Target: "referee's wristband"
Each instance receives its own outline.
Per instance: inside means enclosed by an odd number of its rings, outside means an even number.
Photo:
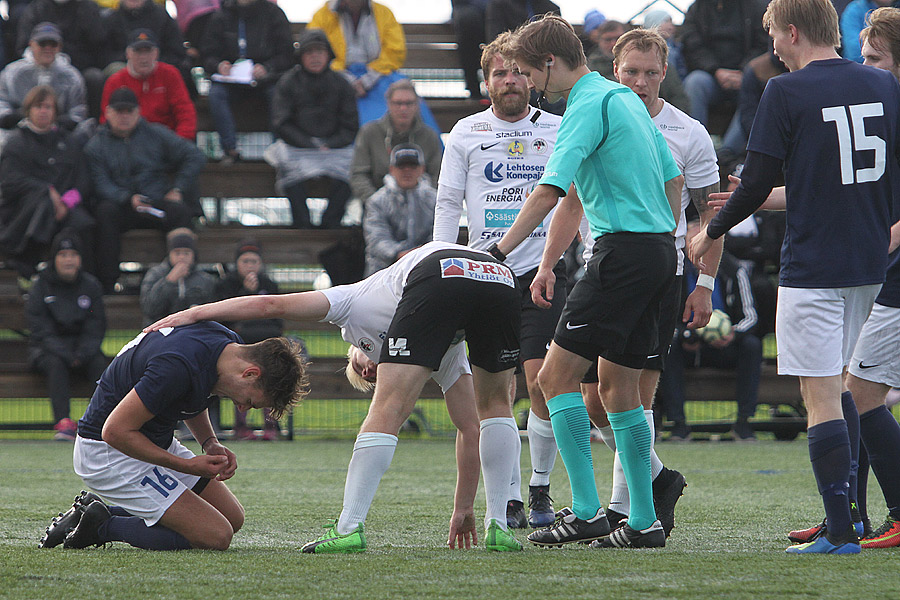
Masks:
[[[697,279],[697,286],[706,288],[713,292],[715,286],[715,278],[707,274],[700,274]]]
[[[507,256],[500,250],[496,242],[491,245],[491,246],[487,248],[487,252],[493,256],[493,257],[502,262],[506,260]]]

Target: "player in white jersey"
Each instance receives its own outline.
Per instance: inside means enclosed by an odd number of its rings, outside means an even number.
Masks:
[[[655,125],[659,128],[685,180],[681,196],[681,214],[676,231],[676,245],[678,257],[675,283],[663,302],[660,315],[659,345],[657,351],[649,357],[640,378],[640,397],[651,432],[654,426],[652,403],[672,337],[679,318],[691,328],[703,327],[708,321],[712,310],[711,295],[722,247],[721,240],[708,261],[702,268],[699,286],[682,303],[682,280],[686,226],[685,211],[692,201],[704,224],[715,214],[708,206],[708,195],[719,190],[719,172],[712,140],[702,124],[659,97],[659,89],[667,69],[667,45],[656,30],[635,29],[621,35],[614,48],[614,71],[619,82],[633,90],[645,104]],[[668,536],[674,526],[674,507],[686,484],[680,472],[665,468],[655,451],[651,450],[654,503],[658,517]],[[592,421],[599,429],[604,442],[612,451],[616,449],[615,440],[599,396],[596,368],[590,368],[583,382],[582,391]],[[629,494],[623,470],[617,454],[614,465],[612,494],[606,513],[612,527],[626,519],[630,509]],[[585,243],[585,261],[591,255],[593,243],[585,219],[581,217],[580,233]],[[562,219],[565,211],[572,221],[580,212],[580,207],[573,204],[574,212],[568,210],[569,204],[564,199],[558,218]]]
[[[505,516],[508,478],[516,459],[513,450],[519,435],[509,407],[508,393],[518,355],[519,313],[510,309],[519,294],[513,272],[488,255],[455,244],[432,242],[414,250],[389,267],[360,282],[319,291],[267,296],[246,296],[194,307],[160,320],[147,330],[208,320],[232,321],[263,318],[328,321],[341,327],[342,337],[357,349],[350,352],[348,379],[359,382],[362,377],[376,384],[370,411],[358,435],[349,467],[341,515],[325,535],[302,547],[306,553],[340,553],[365,551],[366,545],[363,524],[382,476],[391,462],[399,428],[409,415],[429,375],[442,386],[452,420],[459,429],[458,480],[448,542],[449,547],[477,545],[473,504],[477,487],[479,454],[487,498],[485,547],[494,551],[521,550],[521,545],[507,529]],[[474,377],[458,332],[465,330]],[[375,363],[380,378],[375,383]]]
[[[542,174],[548,158],[552,152],[561,118],[528,105],[529,91],[526,79],[513,68],[506,65],[498,50],[507,34],[503,34],[484,48],[481,61],[492,106],[484,111],[460,120],[451,131],[443,158],[435,212],[433,240],[456,242],[465,200],[470,247],[485,250],[505,234]],[[521,491],[521,471],[518,463],[511,478],[507,516],[510,527],[542,527],[552,524],[555,515],[549,495],[549,477],[558,453],[546,405],[536,379],[566,299],[566,281],[564,264],[558,260],[556,265],[557,285],[555,300],[549,310],[538,309],[531,300],[528,288],[540,262],[547,235],[546,226],[539,226],[503,261],[518,276],[522,297],[521,361],[531,404],[528,427],[532,472],[529,488],[529,514],[526,520]]]

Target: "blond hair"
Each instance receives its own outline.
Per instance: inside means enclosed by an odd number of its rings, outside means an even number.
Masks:
[[[353,352],[358,349],[352,345],[348,348],[347,355],[348,361],[345,370],[345,376],[352,387],[362,392],[368,392],[375,388],[375,383],[368,381],[362,377],[362,375],[356,372],[352,365],[352,360]]]
[[[537,20],[524,24],[508,37],[501,50],[505,58],[509,60],[522,61],[529,65],[542,67],[549,59],[551,54],[564,61],[571,70],[586,64],[586,59],[581,41],[570,24],[560,16],[548,13]]]
[[[508,31],[501,33],[492,41],[482,47],[482,52],[480,62],[485,81],[489,81],[494,58],[498,56],[503,57],[502,48],[508,43],[512,33]]]
[[[840,33],[838,16],[830,0],[771,0],[763,16],[763,27],[769,32],[773,27],[782,31],[787,30],[789,25],[794,25],[813,46],[828,46],[836,48],[840,46]]]
[[[649,29],[637,28],[629,31],[620,36],[613,48],[614,64],[619,65],[624,56],[628,51],[635,50],[642,52],[649,52],[655,50],[661,62],[661,66],[665,66],[668,59],[668,46],[665,40],[658,32],[656,28]]]

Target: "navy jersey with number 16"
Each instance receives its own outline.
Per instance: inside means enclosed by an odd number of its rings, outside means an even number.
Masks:
[[[889,72],[837,58],[810,62],[806,67],[770,80],[762,97],[748,144],[749,150],[784,160],[786,195],[786,232],[782,249],[780,284],[787,287],[814,288],[833,288],[877,284],[884,281],[888,258],[889,228],[898,217],[893,206],[892,181],[898,174],[897,160],[900,155],[900,86]]]

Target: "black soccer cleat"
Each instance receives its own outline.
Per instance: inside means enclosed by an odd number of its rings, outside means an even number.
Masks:
[[[101,546],[104,542],[100,540],[99,531],[100,526],[111,518],[111,514],[107,506],[101,501],[94,501],[85,508],[78,524],[65,538],[64,543],[64,548],[69,549],[82,549],[91,546]]]
[[[549,494],[549,484],[541,486],[529,486],[529,511],[528,524],[533,528],[540,528],[547,527],[553,524],[555,519],[555,514],[552,504],[552,499]]]
[[[520,500],[510,500],[507,504],[506,516],[508,528],[518,529],[527,527],[528,523],[524,508],[524,503]]]
[[[586,520],[578,518],[572,510],[567,507],[556,513],[556,521],[550,527],[532,532],[526,537],[529,541],[538,546],[545,547],[559,547],[571,543],[587,543],[609,534],[610,527],[605,514],[602,508],[598,509],[597,513],[593,518]]]
[[[45,533],[38,545],[39,548],[53,548],[63,543],[67,534],[73,530],[78,524],[81,518],[84,508],[93,501],[100,501],[100,497],[88,491],[82,490],[80,494],[75,497],[72,507],[65,513],[59,513],[58,516],[53,518],[50,525],[46,528]]]
[[[627,523],[606,536],[590,544],[591,548],[649,548],[664,547],[666,542],[665,532],[659,520],[656,520],[649,528],[639,531],[630,527]]]
[[[669,537],[675,525],[675,507],[684,490],[687,486],[684,476],[676,470],[668,469],[664,467],[662,471],[654,482],[653,491],[653,499],[655,512],[663,528],[666,537]]]

